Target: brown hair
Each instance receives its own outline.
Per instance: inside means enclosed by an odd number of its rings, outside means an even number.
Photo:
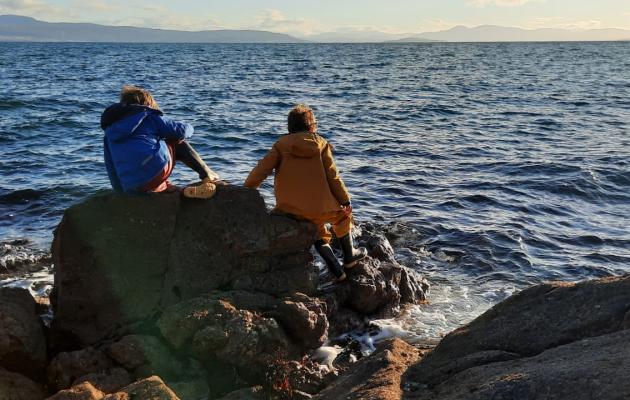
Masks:
[[[159,110],[159,106],[149,91],[145,89],[131,85],[124,85],[121,92],[120,98],[120,102],[127,104],[135,104],[140,105],[147,106],[154,109]]]
[[[315,116],[311,108],[304,104],[298,104],[291,110],[288,116],[288,127],[289,133],[308,132],[316,133],[317,129],[317,121]]]

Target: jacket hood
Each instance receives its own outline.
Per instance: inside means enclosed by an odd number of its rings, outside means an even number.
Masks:
[[[153,109],[149,107],[138,105],[133,105],[118,103],[107,108],[103,113],[101,117],[101,127],[105,132],[106,136],[110,139],[116,141],[128,136],[131,136],[144,120],[148,116],[153,114],[158,115],[164,115],[161,111]]]
[[[298,133],[296,134],[290,134],[285,137],[288,152],[294,156],[300,158],[311,158],[320,154],[325,144],[317,135],[308,133]]]

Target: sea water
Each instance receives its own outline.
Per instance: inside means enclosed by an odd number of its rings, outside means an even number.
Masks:
[[[241,184],[249,171],[286,129],[286,114],[295,103],[306,102],[316,110],[321,134],[334,145],[336,159],[351,193],[358,221],[398,224],[398,238],[394,243],[400,261],[427,276],[432,285],[428,304],[413,308],[396,321],[378,321],[384,331],[419,341],[433,341],[526,286],[549,280],[578,280],[630,273],[630,43],[356,44],[210,45],[184,44],[56,44],[0,43],[0,242],[26,238],[38,248],[47,248],[64,209],[95,191],[109,186],[103,163],[100,112],[116,100],[122,84],[137,84],[151,89],[167,116],[191,122],[197,128],[192,143],[212,167],[232,184]],[[195,174],[179,167],[174,180],[181,185],[196,179]],[[270,180],[261,188],[270,206],[273,202]],[[47,272],[32,277],[41,286]],[[28,281],[12,280],[11,285],[28,286]]]

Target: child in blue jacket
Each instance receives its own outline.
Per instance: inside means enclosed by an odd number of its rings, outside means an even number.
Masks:
[[[216,185],[220,177],[210,169],[186,140],[193,136],[194,128],[189,124],[174,121],[165,117],[153,97],[147,90],[132,86],[124,86],[120,98],[120,102],[107,108],[101,117],[101,127],[105,131],[104,144],[104,156],[109,178],[113,188],[117,191],[127,193],[158,192],[172,191],[177,189],[167,181],[173,170],[176,160],[180,161],[199,174],[202,183],[197,186],[191,186],[184,189],[184,196],[194,198],[210,198],[216,193]]]

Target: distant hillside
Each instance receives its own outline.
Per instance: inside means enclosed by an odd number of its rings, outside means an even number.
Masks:
[[[433,43],[444,42],[444,40],[427,39],[419,37],[406,37],[408,38],[404,38],[395,40],[390,40],[386,42],[388,43]]]
[[[109,26],[87,23],[52,23],[40,21],[33,18],[13,15],[1,15],[0,20],[0,41],[27,41],[50,42],[145,42],[168,43],[298,43],[304,41],[288,35],[263,31],[247,30],[213,30],[193,32],[119,26]]]
[[[29,17],[10,15],[1,15],[0,20],[0,41],[76,42],[138,42],[177,43],[261,43],[342,42],[377,42],[400,43],[425,42],[509,42],[522,41],[526,42],[551,41],[617,41],[630,40],[630,30],[616,29],[598,29],[581,31],[545,28],[532,30],[517,28],[487,25],[470,28],[463,26],[458,26],[448,30],[410,35],[385,33],[374,30],[342,30],[295,37],[285,34],[253,30],[211,30],[194,32],[121,26],[110,26],[88,23],[49,23]]]
[[[530,41],[534,42],[541,41],[611,41],[630,40],[630,30],[616,29],[598,29],[578,31],[574,30],[556,29],[547,28],[531,30],[518,28],[485,25],[471,28],[460,26],[447,30],[436,32],[426,32],[401,40],[405,42],[423,42],[429,40],[456,42],[505,42]]]
[[[409,34],[394,34],[382,32],[375,30],[367,30],[347,29],[330,32],[326,32],[300,36],[299,37],[311,42],[326,43],[375,43],[391,41],[404,38],[411,35]]]

